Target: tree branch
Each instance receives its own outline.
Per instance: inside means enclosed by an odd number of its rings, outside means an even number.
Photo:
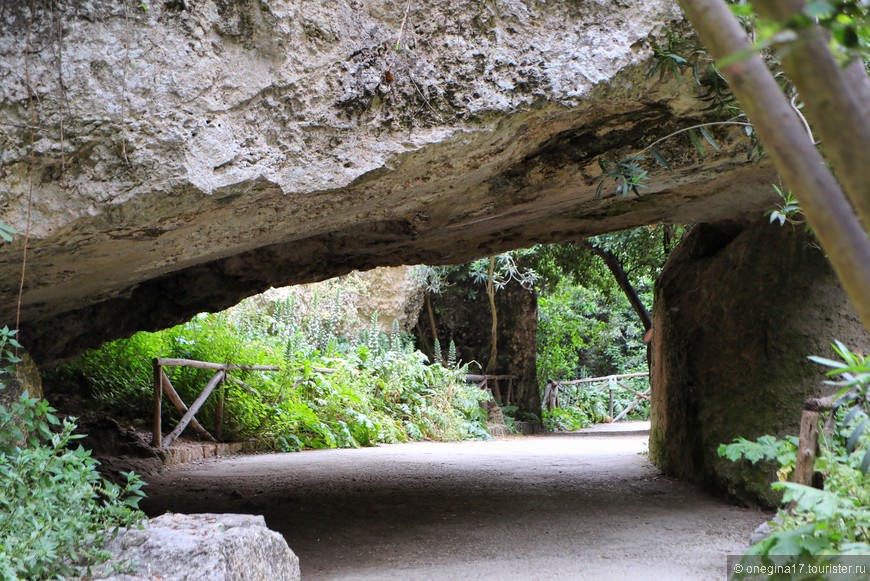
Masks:
[[[756,131],[784,181],[794,192],[807,218],[866,329],[870,330],[870,246],[867,234],[840,187],[826,167],[819,153],[806,137],[806,133],[761,57],[754,52],[745,32],[731,12],[725,0],[679,0],[681,7],[715,60],[736,54],[751,54],[746,58],[723,67],[722,71],[755,127]],[[864,153],[866,166],[866,150],[870,144],[864,143],[860,150]]]
[[[852,66],[848,74],[840,66],[828,46],[828,34],[817,24],[794,27],[797,36],[795,40],[780,46],[778,51],[784,70],[797,89],[811,124],[821,138],[824,150],[846,194],[856,211],[865,228],[870,228],[870,182],[867,178],[867,151],[870,146],[870,118],[866,114],[868,95],[868,78],[861,65],[860,75]],[[762,17],[784,23],[790,22],[806,8],[805,0],[757,0],[753,5]]]
[[[578,245],[589,250],[594,254],[602,259],[613,275],[616,281],[628,299],[632,307],[640,319],[646,332],[652,327],[652,320],[647,309],[643,304],[639,296],[630,281],[619,258],[613,253],[592,244],[586,240],[581,240]]]

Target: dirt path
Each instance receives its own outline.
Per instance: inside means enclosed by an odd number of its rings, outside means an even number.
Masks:
[[[152,477],[145,508],[152,516],[166,511],[263,513],[269,526],[282,533],[301,560],[303,580],[556,580],[640,579],[687,580],[724,579],[725,554],[743,552],[749,533],[768,516],[757,511],[732,507],[686,484],[663,477],[643,456],[648,434],[624,423],[620,430],[506,439],[488,442],[402,444],[355,450],[332,450],[237,457],[177,468]]]

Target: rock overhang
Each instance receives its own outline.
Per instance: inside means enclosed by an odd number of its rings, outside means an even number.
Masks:
[[[306,282],[379,265],[456,262],[538,242],[555,242],[655,222],[681,223],[733,219],[758,211],[771,200],[771,167],[746,162],[739,131],[718,133],[724,150],[699,160],[685,143],[669,147],[675,170],[653,172],[650,186],[640,197],[596,196],[600,156],[619,158],[706,116],[690,85],[646,77],[649,41],[680,16],[674,4],[663,1],[624,6],[617,2],[564,3],[411,1],[347,2],[329,6],[278,0],[271,2],[154,3],[144,12],[117,3],[82,3],[54,14],[37,12],[34,25],[24,5],[0,16],[0,73],[5,78],[0,118],[6,128],[0,160],[0,218],[23,232],[31,193],[31,227],[21,316],[22,340],[46,364],[111,338],[177,323],[199,311],[220,309],[267,287]],[[2,318],[13,321],[24,240],[0,248]],[[45,49],[26,62],[35,92],[38,136],[28,131],[30,106],[23,83],[12,71],[25,65],[21,41],[27,24]],[[55,23],[63,30],[61,42],[48,35]]]

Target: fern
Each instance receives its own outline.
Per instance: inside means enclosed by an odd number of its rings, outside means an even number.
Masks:
[[[458,366],[457,355],[457,351],[455,343],[452,337],[449,344],[448,352],[447,367],[450,369],[454,369]]]

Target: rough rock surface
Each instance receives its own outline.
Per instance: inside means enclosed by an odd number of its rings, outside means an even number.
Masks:
[[[26,393],[30,397],[39,399],[43,397],[43,388],[40,374],[36,365],[27,353],[19,353],[22,361],[15,365],[11,374],[2,374],[0,380],[0,405],[7,406],[19,400],[22,394]]]
[[[770,168],[746,163],[740,130],[719,134],[724,151],[699,160],[684,139],[666,145],[675,171],[651,170],[652,182],[641,198],[616,198],[609,184],[603,197],[595,197],[601,155],[617,160],[706,115],[691,83],[646,76],[651,40],[682,24],[673,0],[568,2],[441,0],[341,0],[324,4],[299,0],[223,0],[132,2],[87,0],[67,3],[6,3],[0,13],[0,219],[24,233],[31,213],[21,339],[44,364],[138,329],[168,326],[206,309],[218,310],[271,286],[307,282],[378,265],[457,262],[540,241],[555,241],[653,222],[695,223],[754,212],[770,200]],[[12,321],[25,239],[0,248],[0,321]]]
[[[522,411],[540,419],[541,404],[536,371],[537,295],[513,281],[495,294],[498,319],[498,362],[493,375],[515,375],[511,386],[504,380],[499,381],[500,403],[516,405]],[[491,318],[488,298],[480,285],[464,282],[447,288],[432,300],[439,340],[443,351],[441,358],[447,357],[449,344],[452,339],[457,347],[457,358],[460,362],[472,363],[470,373],[482,373],[487,366],[491,348]],[[431,326],[426,309],[422,310],[417,328],[417,343],[431,353],[432,344]]]
[[[159,579],[167,581],[298,581],[300,577],[299,561],[281,535],[267,528],[263,516],[239,514],[196,514],[186,515],[169,513],[150,520],[143,530],[133,528],[123,531],[106,547],[114,556],[92,579],[130,581]],[[122,565],[122,571],[132,567],[136,572],[108,573],[116,563]]]
[[[247,299],[233,309],[238,317],[249,317],[261,312],[274,316],[277,305],[292,305],[292,314],[297,324],[304,324],[305,319],[311,317],[329,321],[331,331],[339,335],[352,336],[369,327],[374,313],[378,314],[377,318],[378,326],[382,331],[389,333],[395,320],[403,332],[409,332],[416,323],[424,297],[422,283],[413,275],[413,266],[381,267],[363,272],[354,271],[347,275],[313,283],[271,289]]]
[[[800,228],[780,227],[762,220],[748,226],[730,224],[698,226],[674,252],[657,282],[653,316],[652,421],[649,458],[666,473],[691,481],[697,481],[747,502],[776,504],[768,485],[775,476],[772,468],[718,458],[717,447],[740,436],[750,439],[766,434],[798,434],[803,400],[821,391],[824,369],[806,360],[807,355],[833,356],[829,344],[837,338],[858,351],[870,352],[870,340],[821,251]]]
[[[359,317],[364,321],[370,321],[373,314],[377,312],[379,327],[389,333],[395,320],[403,332],[410,333],[418,318],[424,299],[424,286],[413,276],[413,267],[402,266],[377,268],[359,274],[367,287],[355,306]]]

